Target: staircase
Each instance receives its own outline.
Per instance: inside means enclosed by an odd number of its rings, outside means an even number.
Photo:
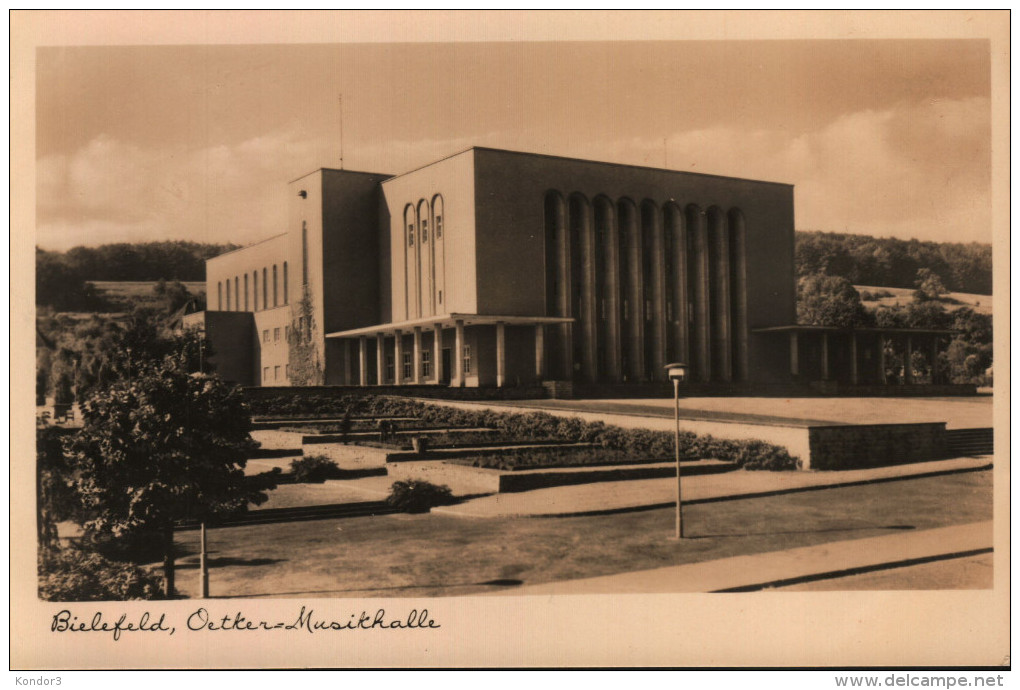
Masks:
[[[946,431],[946,440],[949,457],[955,457],[985,455],[991,455],[994,451],[994,428],[969,428],[967,429],[955,429]]]

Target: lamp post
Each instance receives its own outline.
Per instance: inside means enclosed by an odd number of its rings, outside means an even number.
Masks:
[[[676,529],[675,536],[678,540],[683,539],[682,497],[681,482],[681,468],[679,406],[679,385],[686,380],[687,370],[687,364],[677,362],[666,365],[665,369],[669,378],[673,383],[674,390],[675,424],[675,449],[676,471]]]

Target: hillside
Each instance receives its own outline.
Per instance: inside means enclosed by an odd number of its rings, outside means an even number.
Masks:
[[[862,303],[868,308],[874,308],[880,306],[903,306],[913,302],[914,289],[903,288],[860,285],[854,285],[862,297]],[[963,307],[971,307],[976,313],[992,315],[992,296],[968,293],[950,292],[940,303],[950,312]],[[869,296],[875,296],[871,299],[865,299]]]

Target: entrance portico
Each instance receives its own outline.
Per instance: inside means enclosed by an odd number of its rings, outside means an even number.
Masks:
[[[453,313],[443,315],[364,327],[326,334],[326,338],[339,340],[351,367],[344,370],[344,385],[395,385],[438,384],[448,381],[454,387],[489,385],[501,387],[542,382],[547,370],[545,348],[546,326],[572,323],[572,318],[539,316],[491,315]],[[369,338],[375,340],[375,376],[370,367]],[[450,371],[445,371],[444,359],[449,365]]]

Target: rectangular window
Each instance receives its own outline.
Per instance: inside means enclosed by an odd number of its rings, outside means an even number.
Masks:
[[[421,353],[422,362],[421,363],[421,374],[423,378],[428,378],[432,376],[431,350],[423,350]]]
[[[268,282],[267,278],[268,274],[267,268],[262,268],[262,298],[263,309],[268,309]]]
[[[268,366],[263,368],[263,380],[264,382],[268,381],[269,375],[269,368]]]
[[[442,290],[438,290],[438,300],[439,304],[443,304],[443,294]]]
[[[235,307],[235,311],[241,311],[241,303],[240,284],[239,279],[236,275],[234,281]]]
[[[471,374],[471,363],[472,365],[471,346],[469,345],[463,345],[463,370],[464,374]]]
[[[253,272],[253,305],[254,311],[259,311],[259,291],[258,272],[257,270]]]
[[[273,304],[274,308],[279,305],[278,298],[278,274],[277,265],[273,265]]]
[[[283,304],[286,305],[289,303],[288,292],[288,262],[285,261],[283,264]]]
[[[226,310],[229,311],[231,310],[231,286],[229,278],[226,282]]]
[[[394,358],[394,354],[386,354],[386,376],[387,380],[395,380]]]
[[[409,224],[408,229],[408,246],[414,246],[414,226]]]
[[[249,311],[249,278],[247,272],[244,277],[244,311]]]
[[[274,381],[279,380],[280,376],[280,366],[276,365],[278,366],[274,366]]]
[[[303,219],[302,224],[302,236],[301,240],[302,244],[302,284],[307,286],[309,281],[308,276],[309,258],[307,224]]]
[[[284,337],[285,341],[289,343],[290,335],[290,330],[289,326],[285,326]]]
[[[443,221],[442,216],[436,216],[435,221],[435,234],[436,238],[441,238],[443,230]]]
[[[270,330],[266,329],[263,332],[263,342],[268,344],[269,340],[269,331]]]
[[[411,379],[413,375],[413,364],[412,353],[408,352],[403,352],[403,379]]]
[[[423,220],[422,223],[422,242],[428,242],[428,222]]]
[[[290,373],[290,368],[289,364],[285,364],[285,376],[288,380],[289,379]]]
[[[217,283],[218,293],[217,310],[222,311],[223,309],[223,290],[222,281]]]
[[[281,328],[278,327],[274,328],[273,338],[274,342],[278,342],[280,339],[280,329]]]

